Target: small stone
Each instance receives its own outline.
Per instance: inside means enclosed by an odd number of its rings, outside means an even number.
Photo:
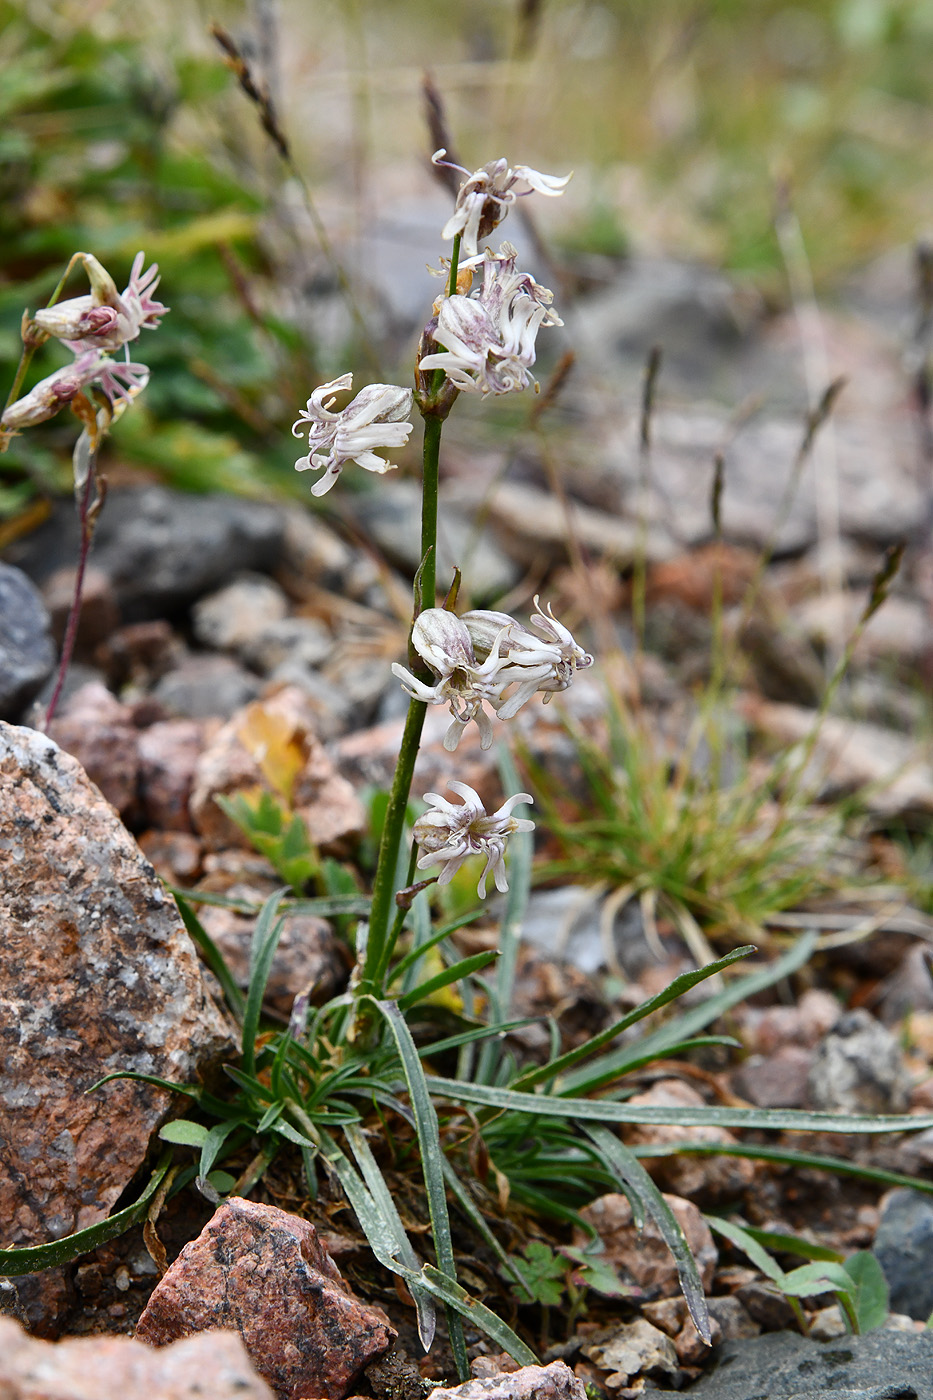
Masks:
[[[48,733],[62,749],[78,760],[92,782],[96,784],[107,799],[124,817],[134,814],[137,802],[138,768],[138,735],[128,709],[100,682],[90,682],[69,697],[49,727]]]
[[[496,1373],[478,1375],[471,1380],[454,1387],[434,1386],[429,1393],[432,1400],[587,1400],[584,1386],[563,1361],[557,1360],[546,1366],[534,1365],[512,1369],[506,1365]]]
[[[925,1321],[933,1311],[933,1271],[930,1266],[933,1255],[933,1202],[924,1194],[906,1189],[894,1189],[883,1198],[880,1222],[872,1249],[883,1269],[889,1288],[891,1310]]]
[[[184,646],[167,620],[161,618],[124,625],[116,630],[95,650],[95,662],[106,671],[111,686],[118,690],[129,684],[143,690],[148,689],[183,660],[185,652]]]
[[[608,1374],[605,1381],[606,1388],[611,1391],[618,1390],[635,1378],[643,1376],[664,1380],[678,1377],[679,1368],[676,1350],[670,1338],[643,1319],[639,1318],[614,1330],[607,1339],[581,1346],[582,1354]]]
[[[201,752],[220,727],[219,722],[188,719],[179,719],[154,723],[140,734],[137,743],[139,770],[139,792],[143,818],[157,828],[167,831],[191,832],[191,822],[188,807],[197,762]]]
[[[247,838],[214,801],[215,796],[266,787],[272,790],[289,775],[291,807],[304,818],[313,844],[336,854],[365,828],[365,813],[351,785],[338,772],[315,733],[306,698],[295,687],[287,687],[243,709],[220,730],[198,761],[190,803],[192,823],[212,851],[232,846],[248,846]]]
[[[213,717],[228,718],[240,708],[255,698],[260,688],[259,680],[228,656],[196,655],[188,657],[156,684],[153,694],[174,716],[201,719]]]
[[[798,1325],[795,1312],[787,1296],[774,1285],[756,1282],[742,1286],[737,1292],[737,1297],[752,1318],[766,1331],[778,1331],[786,1329],[796,1329]]]
[[[813,1108],[828,1112],[859,1114],[888,1114],[905,1112],[909,1096],[909,1082],[900,1048],[893,1035],[862,1008],[845,1013],[817,1048],[808,1079],[808,1097]]]
[[[138,845],[161,879],[172,885],[191,885],[200,873],[202,864],[202,845],[198,837],[189,832],[149,829],[138,836]]]
[[[318,619],[313,617],[293,616],[270,622],[259,629],[238,648],[242,659],[262,675],[269,675],[284,664],[288,663],[310,670],[320,667],[330,656],[334,648],[334,640],[328,628]]]
[[[55,649],[50,633],[50,619],[38,589],[21,570],[0,561],[0,718],[16,719],[52,672],[55,662]]]
[[[721,1340],[736,1340],[759,1335],[761,1331],[760,1324],[756,1322],[738,1297],[730,1295],[728,1296],[707,1298],[707,1307],[711,1319],[715,1319],[721,1330]]]
[[[192,626],[195,637],[202,645],[221,651],[241,651],[265,628],[284,620],[288,611],[288,600],[280,587],[266,576],[243,574],[221,589],[201,599],[192,610]]]
[[[385,1352],[396,1335],[382,1311],[362,1304],[351,1293],[310,1223],[279,1209],[232,1196],[221,1206],[197,1238],[186,1246],[157,1286],[138,1324],[136,1336],[157,1347],[217,1327],[232,1326],[238,1331],[257,1370],[282,1400],[313,1396],[333,1400],[345,1398],[362,1369]]]
[[[679,1332],[673,1339],[678,1360],[682,1366],[692,1366],[703,1363],[709,1356],[711,1347],[717,1346],[722,1339],[722,1331],[716,1318],[710,1317],[710,1328],[711,1340],[707,1344],[700,1335],[692,1319],[688,1318]]]
[[[672,1156],[652,1160],[642,1159],[662,1188],[691,1199],[698,1197],[711,1203],[740,1196],[753,1180],[755,1173],[754,1163],[747,1159],[723,1157],[696,1158]],[[734,1136],[725,1129],[709,1126],[651,1125],[633,1126],[624,1130],[626,1141],[632,1144],[671,1143],[686,1141],[718,1142],[727,1145],[735,1142]],[[647,1106],[693,1108],[703,1105],[704,1101],[697,1091],[681,1080],[665,1079],[657,1082],[647,1091],[628,1100],[631,1106]]]
[[[808,1077],[813,1057],[811,1052],[805,1048],[788,1045],[769,1056],[752,1056],[742,1064],[731,1079],[737,1093],[759,1107],[778,1108],[800,1108],[806,1103]]]
[[[840,1305],[834,1304],[819,1310],[810,1317],[808,1325],[808,1335],[817,1341],[828,1341],[847,1334],[847,1330]]]
[[[641,1309],[642,1315],[653,1325],[670,1337],[675,1337],[682,1328],[688,1316],[686,1300],[681,1296],[664,1298],[642,1304]]]
[[[596,1229],[605,1246],[605,1260],[616,1268],[624,1280],[635,1285],[651,1298],[679,1295],[680,1287],[676,1264],[656,1224],[647,1218],[642,1232],[635,1228],[630,1201],[620,1193],[608,1193],[580,1211],[581,1218]],[[696,1262],[705,1288],[710,1286],[718,1258],[718,1254],[711,1234],[697,1207],[692,1202],[666,1193],[665,1198],[682,1230]],[[576,1242],[581,1245],[584,1241],[581,1234]]]
[[[111,1071],[136,1070],[183,1083],[195,1082],[232,1049],[226,1022],[206,994],[195,950],[175,908],[122,823],[76,762],[45,735],[0,723],[0,810],[11,815],[0,836],[0,906],[5,911],[4,953],[0,963],[0,1002],[6,1009],[0,1032],[0,1215],[7,1244],[40,1245],[101,1221],[134,1179],[169,1108],[168,1094],[148,1085],[117,1080],[90,1094],[89,1088]],[[66,1295],[50,1293],[52,1273],[32,1276],[19,1285],[32,1327],[52,1328]]]
[[[210,1400],[274,1400],[272,1392],[256,1372],[241,1340],[234,1332],[219,1330],[186,1339],[157,1351],[129,1337],[103,1335],[67,1339],[56,1346],[26,1335],[12,1320],[0,1317],[0,1355],[3,1359],[0,1392],[3,1400],[100,1400],[103,1396],[134,1400],[205,1400],[205,1377],[209,1377]],[[127,1308],[118,1303],[107,1311],[124,1316]]]

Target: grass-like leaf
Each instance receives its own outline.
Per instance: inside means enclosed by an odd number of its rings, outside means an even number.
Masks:
[[[175,900],[186,929],[198,948],[205,962],[220,984],[229,1007],[237,1021],[242,1025],[245,1003],[245,999],[217,945],[207,932],[189,904],[188,900],[176,892]]]
[[[601,1126],[592,1125],[586,1128],[587,1134],[595,1144],[606,1167],[626,1190],[626,1194],[635,1193],[641,1201],[645,1211],[653,1220],[674,1258],[682,1290],[693,1320],[702,1339],[710,1346],[712,1341],[709,1317],[699,1270],[680,1225],[660,1190],[634,1155],[617,1137]]]
[[[276,917],[284,890],[278,890],[265,901],[255,927],[251,945],[248,991],[243,1012],[242,1035],[242,1067],[244,1075],[251,1077],[255,1070],[256,1044],[262,1003],[272,963],[284,921]]]

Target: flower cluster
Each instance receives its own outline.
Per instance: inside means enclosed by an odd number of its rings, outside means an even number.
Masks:
[[[434,164],[459,171],[467,177],[458,194],[454,212],[442,231],[442,237],[448,239],[460,234],[462,251],[467,258],[477,253],[479,240],[489,236],[506,215],[510,206],[519,196],[533,191],[551,197],[562,195],[572,175],[560,177],[543,174],[525,165],[510,168],[505,157],[489,163],[472,173],[459,165],[443,160],[447,150],[441,148],[431,157]],[[519,181],[530,187],[520,192],[514,188]]]
[[[487,249],[483,256],[466,260],[462,267],[482,266],[482,286],[476,295],[455,294],[442,300],[432,338],[446,349],[422,357],[417,365],[420,372],[442,368],[457,388],[471,392],[499,395],[523,389],[533,380],[529,369],[535,364],[537,332],[541,326],[559,326],[563,323],[552,307],[553,293],[536,282],[531,274],[516,270],[517,251],[505,242],[497,255]]]
[[[444,748],[454,752],[469,721],[477,722],[483,750],[491,747],[493,732],[486,705],[502,719],[512,718],[535,693],[544,693],[545,704],[553,694],[570,686],[575,671],[591,666],[594,659],[577,644],[569,630],[554,617],[549,606],[543,613],[535,596],[536,609],[527,628],[506,613],[475,609],[459,617],[438,607],[424,610],[415,621],[411,641],[417,653],[438,678],[432,686],[417,678],[400,663],[393,663],[392,670],[408,694],[429,705],[449,704],[452,721],[444,738]]]
[[[485,898],[487,877],[492,873],[497,890],[503,893],[508,891],[504,862],[506,843],[511,834],[533,830],[535,823],[529,819],[515,818],[510,814],[518,803],[533,801],[528,793],[518,793],[508,798],[496,812],[487,815],[484,805],[473,788],[456,780],[450,780],[446,786],[464,799],[462,804],[452,803],[436,793],[425,793],[424,800],[433,806],[414,823],[413,835],[422,852],[417,863],[419,869],[441,864],[443,868],[438,880],[440,886],[450,881],[465,859],[474,854],[485,855],[486,863],[477,886],[478,897]]]
[[[348,373],[315,389],[292,429],[294,437],[308,434],[309,452],[295,462],[296,471],[326,468],[324,475],[315,482],[310,491],[317,496],[325,494],[337,480],[344,465],[352,460],[367,470],[381,474],[394,469],[394,465],[377,454],[373,449],[405,446],[414,425],[407,419],[412,410],[413,390],[385,384],[372,384],[361,390],[345,409],[333,411],[334,393],[352,388],[352,374]]]
[[[6,432],[27,428],[50,418],[95,382],[113,403],[128,403],[145,387],[149,377],[148,366],[130,361],[127,346],[145,329],[155,329],[168,308],[153,298],[158,282],[158,267],[154,264],[143,272],[144,255],[141,251],[135,258],[127,288],[120,295],[110,275],[93,255],[80,253],[74,256],[84,264],[92,292],[38,311],[31,323],[37,339],[56,338],[75,355],[72,363],[48,376],[4,411],[0,426]],[[120,361],[113,359],[110,352],[125,348],[125,358]]]

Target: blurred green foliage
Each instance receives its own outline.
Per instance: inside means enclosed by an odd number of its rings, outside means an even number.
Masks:
[[[0,242],[7,252],[0,273],[0,381],[7,390],[19,361],[21,312],[44,305],[74,250],[94,251],[122,288],[138,248],[161,267],[163,297],[172,309],[157,333],[144,332],[132,353],[154,371],[144,397],[117,425],[109,457],[148,470],[187,489],[230,489],[257,495],[294,488],[293,449],[287,430],[313,369],[311,347],[287,324],[262,310],[270,271],[258,234],[266,199],[261,187],[234,177],[210,148],[178,139],[179,123],[210,107],[229,86],[229,74],[218,60],[190,57],[157,66],[141,40],[100,36],[93,26],[71,28],[48,12],[0,2],[0,23],[7,60],[0,66]],[[36,486],[67,486],[76,422],[64,414],[15,441],[0,463],[0,514],[17,509]],[[52,343],[34,355],[26,388],[66,361],[68,353]],[[78,268],[63,295],[82,295],[87,289]]]

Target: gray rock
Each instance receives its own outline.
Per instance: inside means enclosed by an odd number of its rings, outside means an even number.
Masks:
[[[88,1089],[111,1071],[134,1070],[181,1082],[192,1082],[232,1048],[226,1023],[207,995],[194,948],[175,907],[117,815],[78,764],[47,736],[0,722],[0,906],[5,910],[4,949],[0,974],[0,1218],[8,1244],[36,1245],[68,1235],[105,1217],[144,1163],[152,1135],[168,1114],[169,1096],[161,1090],[123,1080],[89,1094]],[[27,1278],[18,1287],[32,1327],[52,1328],[66,1297],[59,1271]]]
[[[716,1370],[699,1381],[688,1393],[706,1400],[926,1400],[933,1392],[933,1333],[910,1333],[880,1328],[863,1336],[848,1336],[821,1343],[790,1332],[769,1333],[756,1338],[726,1342],[716,1351]],[[673,1394],[672,1390],[652,1391],[646,1388],[644,1394]]]
[[[195,637],[203,645],[217,650],[241,652],[265,627],[282,621],[288,613],[288,600],[280,587],[272,580],[261,575],[242,574],[222,588],[200,599],[192,610],[192,625]]]
[[[902,1113],[908,1108],[909,1082],[899,1045],[890,1032],[862,1008],[843,1015],[816,1049],[808,1080],[808,1098],[813,1108],[829,1112],[879,1114]]]
[[[890,1305],[892,1309],[924,1321],[933,1313],[933,1271],[930,1266],[933,1255],[933,1201],[926,1195],[906,1189],[895,1189],[885,1197],[878,1230],[872,1248],[882,1266],[890,1291]]]
[[[440,511],[437,565],[438,588],[442,593],[448,586],[454,566],[460,566],[469,584],[471,596],[481,602],[502,595],[518,584],[520,568],[476,519],[475,513],[460,502],[458,508]],[[360,527],[391,560],[413,573],[421,563],[420,540],[421,488],[416,482],[403,479],[383,479],[376,489],[354,500],[354,515]]]
[[[15,719],[38,691],[51,672],[55,663],[55,650],[50,633],[50,617],[36,587],[19,568],[0,562],[0,718]]]
[[[274,505],[217,494],[197,496],[150,485],[111,491],[99,519],[92,556],[95,567],[110,579],[126,621],[164,616],[226,583],[235,572],[245,570],[272,571],[281,557],[284,526],[281,511]],[[49,519],[8,554],[33,578],[41,581],[60,566],[73,565],[78,551],[78,530],[72,507],[55,507]]]
[[[267,623],[239,648],[242,660],[265,676],[285,664],[311,670],[319,666],[329,658],[334,648],[334,640],[324,623],[313,617],[283,617],[278,620]]]
[[[161,678],[151,694],[174,716],[195,719],[218,717],[226,719],[259,695],[260,682],[230,657],[223,656],[199,655],[188,657],[179,667]]]

